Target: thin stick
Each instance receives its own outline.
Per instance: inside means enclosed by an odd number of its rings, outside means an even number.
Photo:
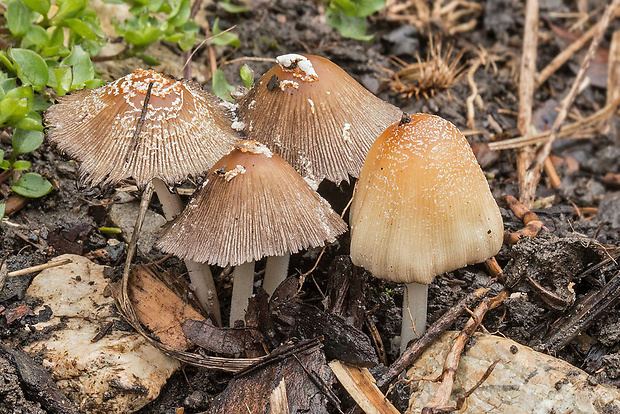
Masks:
[[[139,212],[128,248],[122,279],[121,302],[122,306],[126,308],[130,302],[128,294],[128,283],[132,260],[135,255],[137,248],[137,243],[148,207],[154,191],[152,181],[149,181],[146,186],[143,192],[140,204],[140,208]]]
[[[493,309],[501,304],[509,295],[508,291],[504,290],[497,296],[493,298],[483,300],[475,309],[467,323],[454,342],[444,362],[444,368],[441,375],[442,381],[434,396],[427,406],[422,409],[422,414],[431,414],[445,411],[441,408],[447,407],[452,390],[461,354],[467,342],[481,323],[487,311]]]
[[[69,259],[63,259],[56,261],[50,261],[46,263],[14,271],[8,272],[7,277],[10,278],[16,277],[28,274],[63,265],[73,262]]]
[[[561,52],[542,70],[536,79],[536,86],[538,87],[544,83],[547,79],[561,67],[595,35],[602,22],[598,22],[579,38]]]
[[[529,137],[532,133],[531,128],[532,111],[535,86],[539,13],[539,7],[538,0],[527,0],[526,5],[526,17],[524,31],[524,37],[519,79],[519,98],[518,129],[523,136]],[[534,150],[531,148],[524,148],[518,153],[517,160],[517,169],[520,197],[520,199],[526,206],[531,207],[533,203],[537,181],[527,181],[527,169],[534,157]]]
[[[142,109],[141,114],[137,122],[136,129],[128,151],[125,159],[125,163],[127,163],[131,157],[138,143],[140,133],[146,119],[146,113],[148,109],[148,106],[151,95],[152,89],[154,82],[150,82],[144,99],[144,103]]]
[[[595,54],[599,44],[605,32],[611,21],[611,18],[615,10],[620,4],[620,0],[613,0],[607,7],[600,22],[599,26],[581,66],[579,71],[566,98],[563,100],[561,109],[551,129],[549,138],[542,148],[539,150],[535,165],[528,169],[528,175],[531,175],[533,179],[540,176],[540,168],[550,153],[551,147],[557,138],[557,133],[562,126],[577,94],[580,86],[586,76],[586,72]]]
[[[466,309],[474,304],[477,300],[485,295],[489,289],[482,288],[468,294],[439,318],[419,339],[411,344],[389,368],[377,381],[377,387],[384,389],[417,359],[433,342],[437,337],[451,326],[454,322]]]
[[[586,139],[592,139],[594,134],[594,130],[611,116],[612,116],[620,103],[620,96],[618,96],[615,101],[609,103],[593,114],[576,122],[569,124],[557,133],[557,138]],[[523,147],[529,145],[543,143],[549,139],[550,131],[546,131],[528,137],[524,136],[488,143],[489,149],[496,151]]]

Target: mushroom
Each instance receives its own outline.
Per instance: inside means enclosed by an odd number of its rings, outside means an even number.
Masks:
[[[113,184],[133,176],[138,187],[144,189],[143,198],[153,191],[147,191],[151,180],[168,220],[180,213],[182,204],[179,197],[170,193],[168,188],[192,175],[198,175],[209,169],[238,138],[230,126],[230,120],[214,95],[206,92],[198,85],[186,80],[177,80],[151,70],[137,69],[132,73],[97,89],[77,91],[58,99],[58,103],[47,110],[44,115],[49,140],[61,150],[80,162],[79,172],[82,180],[91,185]],[[196,288],[196,296],[209,313],[219,322],[219,306],[210,268],[186,261],[192,283]],[[133,253],[131,248],[128,254],[130,260]]]
[[[337,184],[343,181],[349,181],[349,175],[357,177],[372,142],[387,126],[399,119],[401,111],[372,94],[334,63],[323,57],[311,55],[288,54],[277,57],[277,65],[270,69],[238,103],[239,127],[247,137],[261,140],[275,153],[281,156],[303,176],[314,190],[324,178]],[[272,275],[267,280],[277,282],[285,279],[288,267],[289,255],[267,259],[266,275]],[[267,293],[272,294],[276,287],[269,284],[264,285]]]
[[[277,65],[270,69],[238,103],[238,116],[244,133],[247,137],[261,140],[275,153],[281,156],[289,163],[316,189],[324,178],[337,184],[358,176],[369,148],[376,137],[388,126],[400,118],[400,110],[372,94],[334,63],[321,56],[289,54],[277,57]]]
[[[281,256],[334,241],[336,237],[347,229],[346,224],[316,192],[311,189],[298,173],[280,157],[272,153],[265,145],[253,140],[246,140],[234,145],[231,151],[216,163],[208,173],[208,180],[200,191],[183,212],[169,225],[156,244],[162,251],[184,258],[222,266],[235,265],[230,321],[232,327],[236,320],[243,320],[248,300],[252,293],[255,261],[267,256]]]
[[[499,209],[491,193],[485,177],[466,139],[453,124],[439,117],[426,114],[403,115],[401,121],[390,126],[378,138],[370,150],[357,183],[350,214],[351,240],[351,257],[354,264],[364,267],[376,277],[406,283],[407,292],[404,299],[401,344],[402,351],[410,340],[422,334],[426,326],[426,308],[427,288],[435,276],[467,265],[481,262],[497,253],[502,246],[503,224]]]

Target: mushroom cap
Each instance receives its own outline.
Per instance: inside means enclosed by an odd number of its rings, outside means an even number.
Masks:
[[[219,103],[216,97],[203,90],[198,84],[184,80],[176,80],[151,70],[137,69],[132,73],[97,89],[77,91],[57,99],[58,103],[47,110],[44,115],[49,140],[70,156],[80,162],[80,174],[89,185],[112,184],[132,176],[141,188],[153,178],[160,178],[169,185],[185,180],[190,175],[197,175],[205,172],[240,138],[231,127],[228,112]],[[142,112],[150,82],[153,84],[138,140],[134,137]]]
[[[466,139],[454,125],[439,117],[423,113],[403,117],[402,121],[389,126],[372,146],[358,180],[350,214],[351,240],[351,257],[354,264],[364,267],[377,277],[405,283],[431,283],[434,276],[472,264],[481,262],[494,255],[500,250],[503,238],[503,223],[499,209],[492,195],[485,177]]]
[[[327,59],[318,56],[293,54],[277,57],[279,64],[270,69],[239,102],[238,109],[239,120],[243,123],[243,132],[247,137],[260,140],[289,163],[316,189],[324,178],[337,184],[358,176],[369,148],[377,137],[388,125],[400,119],[401,111],[368,91],[338,66]]]
[[[297,172],[279,156],[272,153],[265,145],[253,140],[246,140],[235,145],[232,150],[215,164],[208,174],[208,180],[188,206],[166,229],[158,241],[156,246],[163,251],[185,259],[222,266],[237,265],[267,256],[280,256],[311,247],[318,247],[335,240],[336,236],[346,231],[347,225],[316,192],[312,190]]]

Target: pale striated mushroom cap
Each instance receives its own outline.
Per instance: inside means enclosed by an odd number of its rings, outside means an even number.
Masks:
[[[333,242],[338,235],[346,231],[347,225],[331,208],[327,202],[311,189],[298,173],[280,157],[274,154],[265,146],[257,141],[247,140],[236,144],[230,153],[217,162],[209,172],[205,185],[184,211],[166,230],[157,243],[158,248],[181,258],[222,266],[237,265],[267,256],[281,256],[308,248],[321,246],[328,242]]]
[[[358,180],[350,215],[351,237],[351,259],[356,265],[364,267],[377,277],[405,283],[415,282],[429,285],[436,275],[486,260],[496,254],[501,247],[503,238],[503,224],[499,209],[491,193],[485,177],[466,139],[455,126],[440,117],[424,114],[404,115],[402,121],[388,127],[372,146]]]
[[[277,57],[279,64],[269,70],[239,102],[238,115],[243,127],[244,134],[248,137],[260,140],[289,163],[316,189],[324,178],[337,184],[358,176],[370,146],[385,128],[400,118],[400,110],[372,94],[334,63],[322,57],[310,55],[297,55],[293,54]]]
[[[190,175],[197,175],[205,172],[240,138],[230,126],[230,120],[226,110],[220,105],[216,97],[203,90],[199,85],[183,80],[176,80],[151,70],[138,69],[132,73],[95,90],[81,90],[59,98],[58,103],[47,110],[44,116],[48,128],[47,135],[50,141],[80,163],[80,173],[88,184],[112,184],[132,176],[140,188],[153,178],[159,178],[170,185],[184,180]],[[153,84],[138,140],[133,138],[142,113],[150,82]]]

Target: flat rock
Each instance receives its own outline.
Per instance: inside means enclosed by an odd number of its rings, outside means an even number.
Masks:
[[[117,330],[113,327],[98,341],[92,341],[102,329],[119,318],[114,311],[114,299],[109,295],[103,295],[109,282],[104,277],[104,266],[97,265],[80,256],[66,255],[60,257],[71,259],[73,263],[45,270],[35,277],[27,292],[29,296],[39,298],[52,309],[54,317],[49,321],[35,325],[37,331],[49,326],[58,325],[59,330],[54,330],[50,337],[28,345],[24,350],[33,356],[42,355],[42,365],[50,369],[60,389],[79,406],[81,412],[96,413],[126,413],[136,411],[155,399],[171,374],[179,367],[179,363],[151,345],[137,333]],[[61,319],[65,326],[60,325]]]
[[[587,373],[562,360],[534,351],[530,348],[508,339],[486,334],[477,334],[469,344],[473,344],[461,357],[453,390],[451,405],[455,405],[456,399],[474,386],[480,379],[494,361],[499,361],[492,373],[467,399],[459,413],[582,413],[620,413],[620,390],[608,386],[591,384]],[[409,379],[436,378],[441,374],[442,366],[448,351],[458,333],[448,332],[432,345],[417,361],[407,374]],[[438,387],[438,383],[427,381],[413,382],[408,414],[420,413],[422,409],[431,399]]]
[[[128,244],[130,241],[139,211],[139,202],[130,202],[128,203],[116,203],[112,205],[109,214],[109,219],[114,225],[122,230],[123,237]],[[147,211],[137,245],[140,252],[147,254],[151,249],[161,228],[166,222],[165,217],[150,210]]]

